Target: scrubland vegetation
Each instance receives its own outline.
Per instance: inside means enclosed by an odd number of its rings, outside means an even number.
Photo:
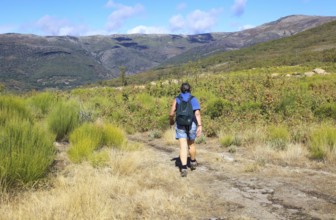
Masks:
[[[222,56],[214,56],[204,61],[186,64],[180,68],[179,80],[175,79],[176,74],[167,73],[164,80],[147,83],[120,87],[111,87],[109,81],[98,86],[77,88],[69,91],[49,91],[12,95],[0,87],[0,185],[2,198],[0,212],[0,218],[22,219],[19,215],[4,210],[17,200],[21,201],[17,206],[27,219],[73,219],[96,218],[129,219],[138,215],[148,219],[162,215],[169,218],[190,217],[193,213],[181,209],[186,200],[202,198],[203,193],[194,188],[190,189],[182,183],[177,181],[174,168],[168,168],[150,158],[152,152],[142,148],[140,144],[129,141],[127,136],[137,134],[149,134],[149,139],[160,139],[164,145],[174,145],[173,131],[169,127],[168,113],[173,99],[179,92],[179,85],[186,80],[192,85],[192,94],[197,97],[201,105],[203,132],[203,136],[197,139],[197,143],[206,144],[210,141],[212,145],[209,149],[223,150],[233,154],[243,148],[249,153],[245,156],[257,162],[245,166],[244,172],[254,172],[267,163],[299,165],[318,162],[326,167],[336,165],[336,82],[335,49],[329,49],[315,59],[312,53],[307,57],[301,54],[288,59],[296,63],[279,62],[275,55],[267,58],[264,62],[254,62],[256,67],[238,51],[227,55],[231,58],[243,56],[233,62],[234,66],[229,67]],[[71,163],[62,170],[55,170],[55,159],[60,152],[56,147],[56,142],[67,146],[66,156]],[[30,189],[37,190],[36,194],[45,195],[42,200],[36,200],[32,213],[28,204],[34,199],[34,195],[27,193],[21,189]],[[328,74],[308,76],[304,72],[311,71],[316,67],[324,68]],[[267,48],[268,43],[245,50],[260,50]],[[307,62],[300,59],[310,58],[315,62]],[[141,175],[140,168],[147,176]],[[43,189],[51,190],[47,194]],[[272,51],[271,47],[265,51]],[[301,62],[305,65],[296,65]]]
[[[335,130],[336,108],[336,74],[308,77],[286,77],[285,74],[295,72],[299,67],[278,67],[255,69],[224,74],[196,76],[180,80],[160,81],[142,86],[130,86],[119,89],[106,87],[80,88],[67,92],[35,92],[18,96],[2,95],[0,100],[1,114],[1,184],[5,188],[36,181],[47,174],[52,163],[55,152],[52,141],[69,141],[70,145],[68,155],[74,163],[89,161],[96,166],[106,164],[108,160],[107,151],[101,150],[110,147],[119,149],[128,148],[125,133],[132,134],[136,132],[151,132],[153,138],[161,138],[169,128],[167,114],[173,98],[177,95],[180,82],[189,81],[193,87],[192,92],[201,102],[204,127],[203,143],[208,138],[218,138],[220,145],[233,151],[238,147],[260,144],[280,152],[295,144],[300,144],[310,153],[306,156],[313,160],[322,160],[328,163],[334,163],[336,156],[336,134]],[[262,134],[247,135],[245,131],[253,129],[263,129]],[[270,73],[280,73],[274,77]]]

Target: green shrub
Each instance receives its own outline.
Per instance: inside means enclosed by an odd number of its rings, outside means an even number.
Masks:
[[[109,160],[110,159],[107,151],[101,151],[97,152],[94,152],[94,153],[90,155],[88,159],[91,164],[95,167],[99,167],[105,165]]]
[[[287,146],[290,140],[290,134],[287,128],[283,126],[272,126],[268,128],[268,136],[267,138],[271,146],[278,150],[284,150]]]
[[[169,126],[169,119],[168,115],[162,115],[156,119],[157,123],[155,124],[157,124],[157,128],[161,130],[162,131],[163,131],[169,128],[170,124]]]
[[[73,131],[70,137],[70,141],[71,147],[68,152],[70,158],[73,162],[78,163],[83,161],[88,160],[94,163],[99,163],[100,159],[106,157],[95,152],[104,146],[122,148],[125,141],[125,136],[124,132],[120,129],[110,124],[99,124],[85,123]]]
[[[285,116],[289,116],[293,115],[295,111],[297,111],[298,108],[297,103],[297,95],[293,94],[286,94],[280,101],[276,107],[275,110],[276,112],[281,113]]]
[[[247,102],[242,103],[240,107],[240,110],[243,112],[260,111],[261,110],[262,104],[258,102],[247,101]]]
[[[336,128],[327,125],[321,126],[322,127],[316,129],[311,133],[310,138],[310,149],[312,157],[316,159],[323,159],[327,158],[330,154],[335,154],[336,148]]]
[[[36,126],[32,125],[29,121],[18,118],[12,118],[7,121],[5,125],[0,128],[0,180],[4,186],[11,186],[23,183],[28,183],[37,180],[45,175],[53,161],[55,153],[55,150],[52,143],[52,140],[49,135]]]
[[[224,136],[220,137],[219,142],[220,140],[220,145],[223,147],[228,147],[232,145],[233,145],[234,141],[234,137],[231,135],[222,135]]]
[[[210,116],[211,119],[214,119],[223,115],[227,115],[231,112],[233,108],[233,104],[230,102],[226,100],[219,98],[217,98],[210,101],[209,102],[206,109],[206,114]]]
[[[152,108],[155,104],[155,99],[153,97],[146,93],[141,93],[137,95],[136,96],[136,102],[140,104],[142,108],[148,109]]]
[[[62,140],[67,139],[71,131],[72,131],[79,125],[80,121],[80,109],[78,104],[74,102],[62,102],[58,103],[50,114],[48,118],[48,122],[49,128],[56,136],[56,140],[58,141]]]
[[[50,92],[42,92],[44,93],[39,93],[29,98],[28,101],[33,108],[36,113],[34,114],[41,114],[42,116],[47,114],[54,105],[56,102],[56,98],[54,94]]]
[[[73,131],[69,138],[71,146],[71,147],[68,152],[70,159],[74,162],[78,163],[88,159],[90,157],[94,150],[96,150],[102,146],[103,142],[103,133],[102,128],[96,125],[89,123],[85,123]]]
[[[158,130],[154,130],[149,133],[149,138],[152,139],[158,139],[162,137],[162,132]]]
[[[206,137],[203,133],[198,137],[196,138],[195,143],[198,144],[206,144]]]
[[[6,121],[7,119],[14,118],[14,117],[20,119],[28,120],[32,123],[32,115],[30,111],[26,108],[24,100],[17,97],[11,96],[0,96],[0,125],[3,125]]]
[[[322,119],[332,118],[332,119],[336,120],[336,103],[325,103],[321,105],[314,111],[314,114],[318,117]]]
[[[103,131],[104,136],[104,140],[103,144],[111,147],[122,148],[123,144],[124,143],[126,138],[123,130],[117,127],[110,124],[106,124],[103,128],[104,128],[104,133]]]

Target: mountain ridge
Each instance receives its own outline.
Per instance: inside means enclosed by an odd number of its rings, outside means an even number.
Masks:
[[[119,67],[126,66],[128,76],[162,65],[181,63],[222,51],[235,50],[262,42],[293,35],[302,31],[336,19],[336,17],[306,16],[302,15],[291,15],[262,25],[254,28],[236,32],[210,33],[191,35],[156,34],[150,35],[141,34],[123,35],[101,35],[77,37],[71,36],[44,36],[16,34],[11,33],[0,35],[0,80],[10,88],[15,89],[69,88],[101,80],[119,77]]]

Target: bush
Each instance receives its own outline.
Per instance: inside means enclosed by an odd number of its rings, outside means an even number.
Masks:
[[[70,159],[74,162],[80,162],[84,160],[86,160],[90,157],[92,153],[103,145],[103,138],[104,140],[102,128],[97,126],[97,125],[86,123],[74,130],[70,136],[69,140],[70,138],[71,147],[68,152]]]
[[[52,106],[56,103],[56,99],[55,95],[50,92],[45,92],[34,95],[28,99],[30,105],[35,109],[33,110],[37,112],[34,114],[41,114],[42,116],[47,114],[50,110]]]
[[[297,103],[299,102],[295,99],[297,99],[297,95],[293,94],[286,94],[280,101],[276,107],[275,110],[276,112],[281,113],[285,116],[287,117],[293,115],[294,113],[298,108]]]
[[[74,162],[78,163],[84,160],[88,160],[94,163],[105,157],[103,154],[99,154],[95,152],[104,146],[122,148],[125,141],[125,136],[124,132],[120,129],[112,125],[108,124],[99,124],[86,123],[74,130],[70,137],[71,147],[68,152],[70,159]]]
[[[316,129],[311,133],[310,138],[310,148],[311,154],[314,159],[325,159],[330,156],[335,156],[336,152],[336,128],[329,126],[325,125],[320,126],[322,127]]]
[[[234,141],[234,137],[231,135],[225,135],[221,137],[220,136],[219,142],[220,140],[220,145],[223,147],[228,147],[232,145],[233,145]]]
[[[290,140],[290,135],[288,130],[286,127],[282,126],[274,127],[276,126],[272,126],[268,128],[268,138],[267,138],[271,146],[278,150],[284,150],[287,146],[287,145]]]
[[[111,147],[122,148],[126,138],[123,130],[117,127],[110,124],[106,124],[105,126],[104,124],[104,140],[103,144],[108,146]]]
[[[336,120],[336,103],[325,103],[318,107],[314,112],[314,114],[318,117],[322,119],[332,118],[332,119]]]
[[[55,150],[52,143],[52,139],[46,133],[36,126],[34,126],[31,122],[17,118],[11,118],[6,122],[5,126],[2,126],[0,130],[0,180],[4,186],[11,186],[23,183],[28,183],[37,180],[45,175],[54,158]]]
[[[210,116],[211,120],[212,119],[219,117],[223,115],[227,115],[231,112],[233,108],[233,104],[230,102],[226,100],[219,98],[217,98],[210,101],[209,102],[206,109],[206,114]]]
[[[158,130],[154,130],[150,132],[148,136],[149,136],[150,139],[160,139],[162,136],[162,132]]]
[[[80,109],[78,104],[74,102],[61,102],[59,103],[58,103],[50,114],[48,118],[48,122],[49,128],[56,136],[56,141],[66,140],[71,131],[73,131],[80,123]]]
[[[100,151],[98,152],[94,152],[94,153],[90,155],[88,159],[91,164],[95,167],[99,167],[104,165],[108,163],[109,159],[109,155],[107,151]]]
[[[248,112],[261,111],[262,104],[258,102],[247,101],[247,102],[241,104],[240,109],[243,112]]]
[[[26,108],[24,100],[21,99],[13,96],[0,96],[0,125],[4,125],[6,121],[7,120],[13,118],[28,120],[32,123],[32,115],[30,111]]]
[[[206,136],[203,134],[200,135],[200,136],[196,138],[195,143],[198,144],[206,144]]]

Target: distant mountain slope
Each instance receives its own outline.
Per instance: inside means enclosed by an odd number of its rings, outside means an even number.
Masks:
[[[332,71],[336,71],[336,20],[321,25],[317,27],[304,31],[292,36],[260,43],[249,47],[218,53],[198,60],[194,62],[190,62],[179,65],[171,65],[159,67],[133,76],[128,79],[128,83],[144,83],[155,80],[169,78],[179,78],[188,75],[203,73],[209,73],[228,72],[252,69],[260,67],[299,66],[308,68],[322,67],[330,69]],[[111,85],[119,85],[120,83],[115,79],[110,81],[105,81],[104,84]]]
[[[258,27],[245,30],[228,34],[217,41],[211,42],[208,44],[193,48],[186,52],[172,58],[164,62],[163,64],[174,64],[183,63],[190,60],[194,60],[211,55],[212,54],[225,51],[236,50],[241,48],[246,47],[259,43],[290,36],[294,35],[298,33],[336,19],[336,17],[305,16],[303,15],[294,15],[285,17],[273,22],[267,23]]]
[[[165,60],[177,55],[193,47],[205,44],[215,40],[210,34],[205,34],[185,36],[173,35],[122,35],[100,36],[77,37],[65,36],[54,36],[44,37],[32,35],[10,34],[0,35],[0,80],[10,87],[16,89],[25,88],[27,89],[53,87],[64,88],[85,84],[99,80],[115,78],[119,75],[119,68],[123,66],[127,67],[127,73],[132,74],[147,70],[159,65]],[[226,35],[224,33],[217,36]]]
[[[336,17],[298,16],[289,16],[255,28],[233,33],[219,33],[192,35],[143,35],[139,34],[133,35],[89,36],[86,37],[56,36],[43,37],[32,35],[10,34],[0,34],[0,79],[8,88],[20,90],[48,88],[68,88],[101,80],[118,77],[120,66],[125,66],[128,74],[135,74],[163,64],[185,62],[193,59],[207,56],[222,51],[235,50],[258,43],[289,36],[336,19]]]

